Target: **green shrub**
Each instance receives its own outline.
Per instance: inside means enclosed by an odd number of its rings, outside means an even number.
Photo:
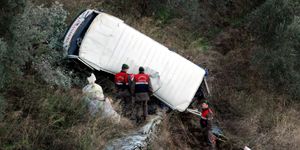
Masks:
[[[6,41],[5,43],[1,38],[0,40],[0,73],[1,71],[0,80],[0,89],[3,89],[9,80],[8,78],[11,77],[7,74],[9,74],[8,70],[6,70],[6,69],[9,64],[8,60],[6,59],[8,52]]]
[[[62,60],[65,54],[61,46],[62,37],[66,28],[65,21],[67,13],[63,8],[61,4],[57,3],[53,4],[51,7],[47,8],[40,6],[35,6],[27,0],[23,12],[12,18],[9,30],[11,34],[11,37],[7,37],[3,40],[8,41],[6,45],[1,39],[0,43],[1,47],[1,70],[6,73],[2,74],[7,78],[1,78],[1,87],[5,86],[8,87],[12,84],[14,79],[17,79],[24,75],[36,73],[40,75],[42,80],[51,85],[55,85],[67,88],[71,87],[71,80],[65,71],[57,66],[60,60]]]
[[[10,23],[7,27],[10,36],[6,36],[0,39],[0,70],[1,74],[0,79],[0,139],[1,137],[0,147],[4,149],[75,149],[80,144],[75,142],[77,137],[68,129],[82,122],[86,116],[86,110],[85,106],[81,100],[79,92],[67,91],[71,86],[71,78],[61,62],[64,56],[61,40],[66,28],[65,21],[67,13],[61,4],[56,3],[48,8],[43,6],[35,6],[27,0],[22,10],[11,17]]]
[[[25,4],[25,0],[1,0],[0,3],[0,11],[1,9],[0,18],[0,36],[6,37],[4,36],[10,36],[9,30],[8,30],[11,23],[13,17],[10,16],[15,16],[15,15],[23,10]]]
[[[56,90],[50,87],[46,84],[41,84],[38,80],[33,77],[22,81],[14,86],[15,87],[5,94],[20,93],[5,99],[5,103],[8,103],[6,115],[0,127],[4,129],[3,133],[0,132],[1,141],[0,146],[9,149],[66,149],[78,147],[78,143],[76,143],[77,138],[71,130],[69,129],[85,121],[87,117],[87,110],[84,103],[81,99],[80,90],[64,91],[66,90]]]
[[[263,77],[265,77],[267,87],[272,89],[280,94],[286,94],[290,95],[293,100],[300,100],[300,91],[299,93],[300,85],[300,72],[299,68],[300,48],[300,20],[299,16],[300,8],[300,3],[292,0],[283,1],[275,0],[268,0],[252,14],[252,17],[250,17],[253,21],[250,25],[250,29],[258,38],[262,46],[256,50],[254,54],[253,59],[254,64],[260,68],[259,72],[260,71]]]
[[[0,121],[2,121],[4,117],[6,105],[6,102],[3,96],[1,94],[0,96]]]
[[[59,92],[58,91],[54,94],[45,94],[43,97],[45,100],[41,102],[42,104],[41,103],[42,108],[40,110],[39,117],[43,118],[46,120],[51,120],[51,126],[59,128],[64,127],[62,128],[70,127],[82,121],[86,114],[86,106],[84,101],[80,98],[74,99],[74,97],[68,93],[63,93],[63,91]]]
[[[170,8],[166,7],[161,7],[156,11],[155,15],[156,13],[156,18],[161,21],[162,24],[165,24],[171,19],[173,14],[172,15],[172,10]]]
[[[273,44],[269,42],[272,42],[278,35],[277,31],[281,29],[281,30],[285,30],[287,27],[292,21],[294,17],[295,12],[296,14],[295,8],[299,7],[299,3],[295,0],[266,0],[263,4],[250,14],[248,20],[249,24],[249,28],[253,34],[259,37],[261,41],[262,44]]]

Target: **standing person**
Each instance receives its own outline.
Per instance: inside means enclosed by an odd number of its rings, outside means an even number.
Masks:
[[[144,73],[144,69],[143,67],[139,67],[139,74],[134,75],[133,86],[133,91],[135,98],[135,103],[134,101],[135,107],[136,122],[138,123],[138,124],[146,120],[148,113],[148,104],[147,104],[150,98],[149,94],[150,95],[153,93],[149,75]]]
[[[129,74],[127,72],[129,68],[130,67],[126,64],[124,64],[123,63],[121,72],[117,73],[115,76],[115,83],[117,95],[118,96],[116,97],[121,99],[120,105],[121,103],[121,110],[122,108],[121,114],[126,117],[130,118],[131,117],[131,113],[130,108],[131,109],[133,104],[130,87],[131,87],[131,78]]]
[[[211,148],[211,149],[215,149],[216,145],[216,138],[214,134],[213,136],[212,129],[213,117],[213,113],[210,107],[209,108],[209,103],[206,99],[202,104],[201,107],[202,107],[200,123],[201,127],[204,129],[204,135],[207,141]]]

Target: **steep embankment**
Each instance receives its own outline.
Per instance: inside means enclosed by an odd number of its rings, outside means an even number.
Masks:
[[[223,144],[220,148],[231,149],[248,145],[254,149],[299,149],[300,116],[299,107],[299,41],[299,4],[297,0],[270,0],[194,1],[163,1],[159,0],[147,1],[130,0],[126,1],[109,1],[103,0],[85,1],[58,0],[65,5],[56,4],[51,6],[54,1],[38,0],[33,0],[31,4],[23,1],[1,1],[0,20],[1,20],[0,59],[1,84],[0,89],[0,139],[1,149],[99,149],[104,148],[108,141],[126,136],[129,131],[136,130],[128,121],[123,124],[113,125],[108,121],[89,117],[85,107],[81,100],[81,88],[85,85],[86,71],[73,69],[77,65],[62,63],[63,53],[60,43],[64,29],[81,10],[88,8],[100,8],[122,19],[127,23],[188,59],[210,69],[208,81],[212,91],[211,101],[215,110],[216,118],[230,141]],[[201,149],[203,142],[197,117],[183,113],[171,112],[163,121],[160,134],[148,148],[159,149]],[[110,92],[110,83],[104,80],[98,83]],[[35,4],[46,4],[38,8]]]

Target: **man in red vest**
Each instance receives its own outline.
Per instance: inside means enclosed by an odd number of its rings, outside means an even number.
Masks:
[[[121,112],[123,116],[130,118],[131,116],[131,110],[133,103],[131,95],[131,89],[130,91],[131,83],[131,78],[129,74],[127,72],[129,68],[130,67],[126,64],[124,64],[123,63],[121,72],[120,72],[115,75],[115,80],[114,78],[117,95],[117,98],[120,98],[121,100],[120,104],[121,106],[122,112]]]
[[[213,149],[215,148],[216,144],[216,138],[214,134],[212,133],[213,113],[211,109],[209,107],[209,103],[206,99],[202,104],[202,108],[201,115],[200,124],[203,129],[204,127],[204,133],[208,143],[212,148]]]
[[[152,90],[150,79],[149,75],[144,73],[144,69],[145,68],[141,67],[139,69],[139,74],[134,75],[133,86],[132,85],[134,96],[135,96],[135,100],[134,105],[135,103],[135,109],[136,121],[138,124],[143,122],[146,120],[148,113],[148,106],[147,104],[153,91]]]

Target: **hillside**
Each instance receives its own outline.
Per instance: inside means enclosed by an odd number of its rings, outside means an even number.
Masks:
[[[108,141],[127,135],[131,131],[135,130],[135,126],[126,121],[120,124],[112,125],[110,121],[90,117],[82,99],[81,89],[86,85],[86,78],[91,71],[81,64],[74,64],[65,59],[65,53],[62,48],[62,41],[64,34],[72,20],[83,10],[89,8],[101,9],[106,12],[124,20],[128,24],[193,62],[209,69],[208,82],[213,95],[209,99],[212,104],[216,114],[215,118],[227,137],[227,141],[218,145],[218,149],[236,149],[248,146],[253,149],[300,149],[300,143],[300,104],[300,4],[298,0],[255,0],[251,1],[241,0],[199,1],[195,0],[187,1],[177,0],[171,1],[155,0],[151,1],[143,0],[114,1],[110,0],[80,0],[76,1],[64,0],[49,1],[41,0],[5,0],[0,2],[0,106],[0,149],[103,149]],[[149,145],[147,149],[204,149],[203,136],[200,132],[199,118],[190,114],[173,111],[166,115],[161,126],[160,135]],[[104,89],[106,94],[114,98],[111,82],[107,74],[97,72],[98,82]]]

